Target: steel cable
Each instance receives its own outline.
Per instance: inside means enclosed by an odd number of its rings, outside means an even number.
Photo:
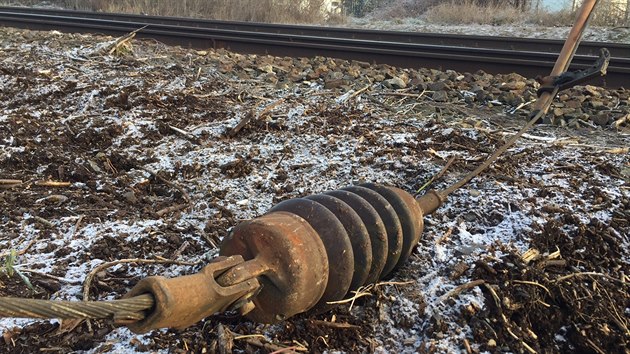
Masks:
[[[28,318],[89,319],[99,319],[110,318],[120,322],[125,322],[142,320],[145,316],[144,311],[151,309],[154,305],[154,299],[152,295],[145,294],[138,296],[126,299],[107,301],[87,301],[83,302],[33,299],[28,299],[5,297],[0,297],[0,317]]]

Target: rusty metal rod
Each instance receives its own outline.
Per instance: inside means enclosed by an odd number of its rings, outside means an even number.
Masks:
[[[594,8],[599,0],[584,0],[575,21],[573,26],[570,31],[561,51],[548,78],[552,78],[558,76],[568,70],[570,64],[579,45],[581,39],[592,14]],[[550,96],[552,98],[556,96],[550,92],[544,92],[534,104],[532,109],[533,111],[542,110],[545,114],[548,108],[547,100]]]
[[[523,134],[528,130],[541,118],[545,115],[558,91],[557,87],[550,92],[543,92],[533,105],[532,114],[532,119],[524,126],[502,146],[498,149],[483,163],[472,172],[454,184],[442,191],[438,192],[441,199],[445,199],[449,194],[463,186],[486,169],[518,139]],[[548,78],[556,77],[568,69],[574,54],[578,46],[584,31],[587,25],[595,5],[597,4],[598,0],[585,0],[581,7],[575,22],[566,40],[562,50]]]
[[[441,200],[445,200],[448,195],[467,184],[471,180],[482,172],[488,167],[511,146],[544,115],[551,104],[558,91],[557,87],[544,98],[539,98],[537,102],[541,102],[541,109],[537,110],[530,121],[524,126],[503,145],[498,149],[485,161],[472,172],[460,180],[444,190],[437,192],[441,199]]]

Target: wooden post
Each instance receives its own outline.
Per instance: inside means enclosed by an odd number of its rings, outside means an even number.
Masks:
[[[553,78],[568,70],[569,65],[573,57],[595,6],[599,0],[583,0],[582,5],[578,13],[574,24],[570,31],[557,60],[550,74],[543,83],[545,85],[552,85]],[[534,112],[542,109],[545,107],[547,100],[553,99],[552,92],[544,92],[535,103],[532,110]]]

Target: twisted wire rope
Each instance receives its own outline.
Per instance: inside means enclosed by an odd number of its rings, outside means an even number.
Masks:
[[[134,321],[142,320],[145,316],[144,311],[151,309],[154,305],[154,299],[152,295],[146,294],[141,295],[125,299],[106,301],[87,301],[83,302],[16,298],[10,297],[0,297],[0,317],[29,318],[48,318],[71,319],[102,319],[107,318],[133,320]]]

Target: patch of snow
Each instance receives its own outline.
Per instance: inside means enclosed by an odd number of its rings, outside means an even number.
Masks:
[[[141,335],[132,333],[127,327],[118,327],[104,337],[105,342],[96,348],[83,352],[86,354],[101,354],[106,347],[107,353],[139,353],[137,346],[140,344],[149,345],[153,340],[150,333]],[[157,354],[165,354],[171,351],[167,349],[158,349],[160,350],[150,352]]]
[[[410,32],[440,33],[493,36],[527,38],[556,39],[565,40],[571,28],[570,26],[557,26],[551,27],[528,23],[503,24],[499,26],[495,25],[470,24],[454,25],[431,23],[422,18],[407,18],[391,20],[379,20],[368,17],[362,18],[350,18],[349,27],[355,27],[371,29]],[[584,41],[607,42],[616,42],[627,43],[630,39],[630,31],[624,28],[602,27],[589,26],[585,29],[583,37]]]

